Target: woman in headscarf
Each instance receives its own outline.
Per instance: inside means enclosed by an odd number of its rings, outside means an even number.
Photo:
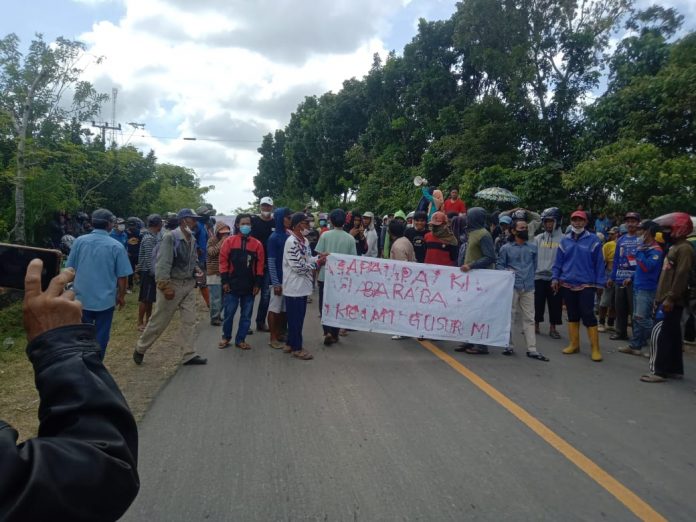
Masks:
[[[441,211],[444,205],[444,197],[442,193],[439,189],[434,189],[427,187],[423,186],[422,189],[423,198],[429,202],[428,211],[428,220],[430,221],[435,213]]]
[[[447,216],[442,212],[435,212],[430,221],[431,231],[425,235],[426,250],[425,263],[449,266],[456,266],[458,250],[458,242],[448,224]]]

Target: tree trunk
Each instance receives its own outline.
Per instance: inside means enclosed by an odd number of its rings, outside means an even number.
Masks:
[[[14,234],[15,242],[19,244],[26,244],[25,204],[26,162],[25,158],[26,138],[26,118],[23,118],[21,129],[18,137],[17,154],[17,164],[15,184],[15,217]]]
[[[26,244],[26,219],[25,196],[26,174],[26,140],[34,94],[38,85],[42,80],[44,73],[43,70],[36,78],[28,90],[22,113],[22,118],[18,128],[17,163],[15,186],[15,219],[14,234],[15,242],[19,244]]]

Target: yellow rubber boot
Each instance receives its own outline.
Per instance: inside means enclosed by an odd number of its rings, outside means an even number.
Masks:
[[[580,331],[580,322],[568,322],[568,329],[570,342],[568,346],[562,350],[562,354],[574,354],[580,351],[579,341]]]
[[[599,343],[598,326],[593,326],[591,327],[587,327],[588,336],[590,340],[591,348],[591,359],[596,362],[602,361],[602,356],[600,350]]]

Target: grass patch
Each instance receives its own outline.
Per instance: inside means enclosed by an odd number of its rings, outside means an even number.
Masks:
[[[143,366],[136,366],[132,360],[132,353],[140,332],[136,329],[138,305],[136,288],[133,294],[127,296],[125,309],[115,312],[105,364],[119,386],[137,420],[141,419],[150,403],[166,380],[176,371],[181,360],[181,351],[174,341],[178,335],[179,320],[177,314],[167,330],[147,354]],[[22,302],[17,302],[0,309],[0,418],[18,430],[21,440],[35,436],[38,429],[38,413],[39,399],[35,388],[33,369],[25,354],[26,340],[22,320]],[[9,337],[15,342],[3,344]]]

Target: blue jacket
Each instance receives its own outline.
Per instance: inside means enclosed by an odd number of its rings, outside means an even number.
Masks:
[[[639,246],[636,252],[636,259],[637,267],[634,274],[633,285],[636,290],[649,290],[653,291],[657,289],[659,278],[662,270],[663,256],[663,249],[657,242],[649,246]]]
[[[637,236],[630,236],[626,234],[617,239],[616,247],[611,276],[610,279],[619,285],[628,279],[632,279],[636,268],[636,262]]]
[[[579,287],[585,285],[604,287],[606,283],[606,275],[601,243],[598,237],[594,234],[585,230],[577,238],[572,231],[564,236],[559,246],[552,272],[552,279],[571,287]]]
[[[267,256],[269,273],[271,282],[271,286],[282,286],[283,277],[282,264],[284,248],[285,243],[289,236],[288,232],[284,225],[284,218],[288,213],[288,208],[278,208],[274,211],[275,227],[275,231],[269,237],[267,244]]]
[[[207,260],[207,252],[208,232],[205,224],[199,221],[197,224],[197,228],[194,233],[196,240],[196,246],[200,253],[198,257],[199,264],[202,268],[206,264]]]

